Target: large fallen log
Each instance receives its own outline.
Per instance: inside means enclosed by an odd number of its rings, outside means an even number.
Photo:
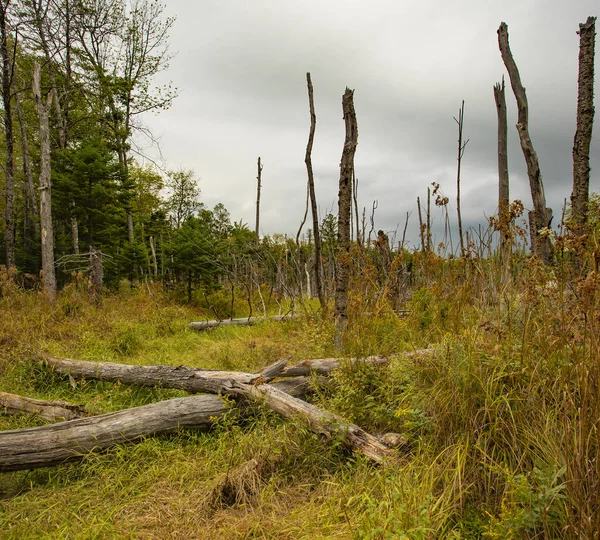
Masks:
[[[278,321],[289,320],[296,317],[290,314],[288,315],[283,315],[263,317],[236,318],[220,320],[209,320],[189,323],[188,328],[199,331],[210,329],[222,326],[230,326],[251,325],[268,320]]]
[[[40,418],[54,422],[61,420],[70,420],[89,415],[83,407],[63,401],[51,401],[35,399],[8,393],[0,392],[0,412],[11,415],[22,413],[37,414]]]
[[[284,368],[286,360],[276,363],[255,374],[235,372],[216,372],[176,368],[167,371],[168,366],[137,366],[92,362],[47,357],[47,361],[56,371],[78,378],[93,378],[99,380],[119,381],[123,383],[137,384],[134,373],[140,373],[140,384],[147,386],[158,372],[162,378],[154,380],[153,386],[159,384],[164,387],[193,388],[193,391],[200,391],[224,394],[264,401],[268,407],[285,417],[296,416],[302,419],[310,430],[330,437],[340,436],[344,444],[354,450],[358,450],[371,459],[378,462],[394,454],[376,438],[357,426],[347,422],[340,416],[320,409],[291,396],[271,385],[266,384],[269,380],[278,376]],[[124,379],[118,379],[119,372],[123,373]],[[181,371],[186,375],[180,379]],[[182,387],[182,379],[186,387]]]
[[[0,471],[5,472],[51,466],[81,459],[89,452],[102,450],[114,445],[135,441],[147,436],[171,433],[181,428],[192,428],[206,431],[212,424],[215,418],[222,416],[226,410],[224,402],[215,395],[201,395],[173,399],[102,415],[68,421],[50,425],[16,430],[0,431]]]
[[[193,393],[219,393],[224,385],[231,381],[248,384],[252,384],[260,378],[266,379],[264,371],[256,373],[250,373],[207,370],[182,366],[175,367],[163,365],[134,365],[105,362],[91,362],[51,356],[45,356],[44,361],[57,372],[66,375],[70,375],[77,379],[96,380],[143,386],[178,389]],[[277,371],[281,371],[287,360],[275,364]]]
[[[224,401],[215,395],[205,395],[177,398],[106,414],[67,421],[51,425],[14,430],[0,431],[0,472],[4,472],[52,466],[83,459],[90,452],[103,450],[115,445],[138,441],[144,437],[172,433],[182,428],[194,429],[202,431],[208,430],[216,420],[228,410]],[[285,392],[298,392],[300,387],[308,387],[308,379],[300,377],[279,382],[273,383],[273,387]]]
[[[236,396],[241,396],[265,403],[270,408],[285,418],[297,418],[304,422],[310,431],[323,435],[328,438],[339,437],[344,445],[352,450],[360,452],[370,459],[376,462],[381,462],[387,457],[391,457],[396,454],[386,446],[377,438],[356,425],[346,421],[340,416],[288,395],[272,385],[265,384],[255,385],[241,384],[233,381],[230,388],[224,389],[224,393]]]

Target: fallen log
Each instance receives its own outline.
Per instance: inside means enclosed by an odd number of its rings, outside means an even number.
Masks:
[[[374,462],[381,462],[386,458],[392,457],[396,454],[386,446],[377,438],[356,425],[346,421],[340,416],[288,395],[272,385],[262,384],[257,386],[237,383],[233,381],[230,388],[224,389],[227,394],[249,398],[264,403],[270,408],[285,418],[297,418],[304,422],[310,431],[323,435],[330,439],[334,437],[339,437],[343,444],[351,450],[359,451]]]
[[[8,393],[0,392],[0,412],[10,415],[22,413],[37,414],[40,418],[54,422],[62,420],[70,420],[88,415],[87,411],[81,406],[62,401],[51,401],[35,399]]]
[[[193,386],[194,390],[223,394],[263,401],[273,410],[284,417],[298,416],[310,430],[330,437],[339,436],[347,447],[358,450],[377,463],[394,454],[375,437],[355,425],[347,422],[340,416],[323,410],[287,394],[276,387],[277,383],[270,385],[265,383],[279,374],[285,365],[285,360],[266,368],[257,374],[234,372],[215,372],[184,369],[185,376],[183,380],[188,388]],[[151,380],[150,376],[160,372],[162,379],[156,380],[152,386],[159,384],[164,387],[181,388],[182,379],[169,377],[169,370],[157,370],[169,366],[136,366],[106,363],[109,367],[103,370],[103,363],[81,361],[49,357],[46,361],[58,371],[79,378],[91,378],[114,381],[119,380],[123,383],[136,384],[133,374],[137,371],[143,375],[140,379],[142,385],[148,385]],[[123,373],[127,380],[117,378],[119,370]],[[176,373],[180,368],[170,368]],[[111,378],[102,379],[104,375]]]
[[[222,416],[227,410],[223,401],[214,395],[202,395],[173,399],[102,415],[72,420],[50,425],[16,430],[0,431],[0,471],[3,472],[51,466],[82,459],[89,452],[102,450],[114,445],[135,441],[147,436],[171,433],[181,428],[192,428],[206,431],[212,424],[215,418]]]
[[[163,365],[134,365],[105,362],[91,362],[51,356],[44,356],[45,362],[59,373],[72,376],[77,379],[96,380],[111,382],[118,382],[140,386],[169,388],[182,390],[192,393],[213,393],[218,394],[223,386],[229,382],[234,380],[240,383],[252,384],[260,378],[271,378],[270,374],[266,377],[262,374],[267,368],[257,373],[251,373],[207,370],[182,366],[175,367]],[[287,360],[274,364],[280,372]]]
[[[330,358],[306,360],[285,368],[278,375],[278,377],[288,377],[305,376],[312,373],[325,376],[329,375],[334,371],[348,365],[364,363],[378,366],[388,364],[390,360],[393,356],[398,356],[398,353],[388,356],[374,355],[362,358]],[[423,349],[399,354],[404,357],[416,357],[433,353],[433,349]]]
[[[145,437],[172,433],[184,428],[205,431],[228,410],[224,401],[215,395],[205,395],[177,398],[106,414],[62,422],[50,425],[16,430],[0,431],[0,472],[6,472],[52,466],[83,459],[87,453],[103,450],[116,445],[138,441]],[[301,387],[308,388],[309,380],[304,377],[273,383],[273,386],[284,391],[302,392]]]
[[[201,331],[222,326],[229,326],[252,325],[266,320],[279,321],[289,320],[295,318],[295,315],[283,315],[263,317],[236,318],[220,320],[209,320],[189,323],[188,327],[193,330]]]

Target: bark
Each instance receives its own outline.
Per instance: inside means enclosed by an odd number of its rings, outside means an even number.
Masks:
[[[201,331],[214,328],[221,326],[243,326],[252,325],[266,320],[281,321],[289,320],[295,317],[291,315],[285,315],[281,316],[255,317],[218,320],[212,320],[196,322],[193,322],[188,325],[190,329]]]
[[[66,402],[60,401],[49,401],[30,398],[8,393],[0,392],[0,412],[11,415],[22,413],[36,414],[41,418],[53,422],[64,420],[70,420],[89,415],[83,407]]]
[[[546,264],[550,264],[552,260],[550,239],[548,235],[539,235],[540,230],[549,227],[552,219],[552,210],[546,207],[546,200],[538,158],[533,146],[529,133],[528,114],[528,103],[526,93],[521,81],[519,72],[510,49],[508,35],[508,26],[502,22],[497,32],[500,51],[511,81],[511,85],[517,102],[518,114],[518,121],[516,126],[527,167],[528,174],[533,203],[533,211],[531,215],[530,226],[534,242],[532,246],[532,252],[536,255]]]
[[[134,441],[150,436],[176,432],[182,428],[191,428],[201,430],[208,430],[216,419],[223,415],[227,410],[225,404],[219,397],[211,395],[202,395],[168,400],[152,404],[87,418],[77,419],[46,426],[0,432],[0,471],[4,472],[52,466],[81,459],[89,452],[102,450],[115,445]]]
[[[256,213],[256,219],[255,228],[256,244],[258,245],[260,238],[259,226],[260,212],[260,203],[261,189],[262,171],[263,167],[261,164],[261,159],[262,158],[258,157],[257,168],[257,190]]]
[[[8,49],[8,23],[7,19],[10,0],[0,1],[0,54],[2,62],[2,101],[4,112],[5,148],[5,164],[4,168],[5,178],[5,208],[4,217],[6,226],[5,234],[6,267],[10,268],[15,266],[15,233],[14,210],[14,140],[12,110],[12,84],[14,64]]]
[[[506,247],[508,241],[509,229],[509,179],[507,149],[507,134],[508,130],[507,121],[507,112],[505,94],[505,84],[503,76],[501,85],[498,83],[494,85],[494,97],[497,109],[498,127],[498,164],[499,186],[498,212],[502,247]]]
[[[570,228],[576,233],[583,234],[587,220],[587,211],[589,196],[590,166],[590,146],[592,135],[594,115],[594,69],[595,47],[595,25],[596,17],[588,17],[586,23],[580,24],[578,33],[580,37],[578,88],[577,117],[577,127],[574,139],[573,156],[573,186],[571,198],[571,221]]]
[[[307,82],[309,101],[311,124],[305,157],[305,162],[307,169],[309,191],[313,224],[313,230],[315,249],[315,283],[320,305],[322,310],[326,311],[326,302],[323,287],[322,268],[321,264],[322,254],[322,246],[317,205],[311,156],[316,128],[316,116],[314,104],[314,99],[313,88],[310,73],[307,73]]]
[[[54,264],[54,249],[51,204],[51,172],[50,149],[49,116],[49,110],[52,98],[52,92],[47,96],[46,103],[42,98],[40,84],[40,66],[36,62],[34,66],[33,83],[33,90],[39,118],[40,128],[39,132],[40,150],[40,175],[39,179],[40,199],[40,215],[43,283],[46,294],[53,302],[56,296],[56,284]]]
[[[336,348],[341,349],[341,336],[347,324],[348,287],[350,263],[350,224],[352,179],[354,170],[354,159],[358,138],[358,130],[353,99],[353,91],[347,87],[342,99],[345,126],[345,141],[341,159],[338,202],[338,241],[336,275],[335,310],[336,324]]]

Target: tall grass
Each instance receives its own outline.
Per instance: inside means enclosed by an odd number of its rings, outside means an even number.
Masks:
[[[375,433],[399,432],[407,442],[395,460],[377,468],[333,441],[324,441],[295,422],[284,422],[259,406],[251,417],[238,418],[232,410],[211,433],[183,432],[90,456],[81,463],[36,471],[0,474],[0,535],[9,538],[446,538],[597,538],[600,530],[600,476],[598,450],[600,415],[599,310],[600,278],[594,271],[578,278],[564,260],[551,270],[518,253],[508,266],[497,254],[481,258],[475,249],[465,260],[448,260],[432,254],[414,254],[396,263],[406,270],[401,307],[390,302],[392,283],[381,271],[376,258],[365,257],[353,279],[345,353],[349,355],[392,354],[389,366],[380,368],[358,363],[339,370],[328,387],[315,387],[314,401]],[[74,385],[41,369],[36,360],[40,352],[91,360],[253,370],[289,355],[296,360],[334,355],[334,328],[329,320],[309,315],[289,322],[222,328],[203,334],[188,331],[187,322],[212,317],[210,309],[177,305],[156,286],[109,295],[98,306],[87,301],[83,285],[75,279],[51,306],[39,293],[19,291],[8,277],[0,278],[0,390],[83,403],[95,414],[183,394],[172,391],[82,381]],[[0,429],[40,424],[38,418],[0,416]],[[414,356],[395,354],[433,346],[434,353]],[[409,316],[401,317],[393,308],[409,309]]]

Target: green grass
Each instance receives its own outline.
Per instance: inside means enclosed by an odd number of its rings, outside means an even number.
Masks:
[[[351,295],[351,315],[344,346],[346,355],[390,354],[434,345],[436,354],[413,357],[395,356],[386,368],[358,364],[335,372],[331,386],[318,389],[312,400],[377,434],[392,431],[402,433],[409,442],[394,461],[378,467],[344,450],[338,441],[326,442],[295,421],[284,421],[259,405],[252,416],[239,419],[232,410],[209,434],[184,431],[165,437],[149,437],[138,444],[115,447],[77,463],[44,469],[0,474],[0,538],[294,538],[421,539],[438,538],[533,538],[592,537],[600,511],[598,444],[599,419],[598,302],[580,299],[599,296],[600,282],[594,277],[578,283],[575,295],[565,287],[546,287],[539,266],[522,266],[518,280],[508,285],[468,266],[471,277],[456,286],[456,266],[444,266],[437,279],[413,294],[410,317],[398,318],[367,292]],[[334,324],[315,316],[284,322],[266,322],[250,327],[224,327],[203,333],[189,331],[186,323],[211,316],[198,309],[176,305],[159,291],[129,291],[106,297],[99,307],[92,304],[71,284],[51,306],[37,293],[6,291],[0,299],[0,389],[32,397],[65,400],[85,405],[94,415],[178,396],[183,392],[87,381],[75,384],[42,368],[36,360],[42,352],[79,359],[140,364],[162,364],[251,371],[290,355],[295,360],[334,356]],[[16,429],[44,423],[33,416],[0,417],[0,429]],[[234,494],[217,491],[223,482],[239,472]],[[239,474],[254,459],[258,467]]]

